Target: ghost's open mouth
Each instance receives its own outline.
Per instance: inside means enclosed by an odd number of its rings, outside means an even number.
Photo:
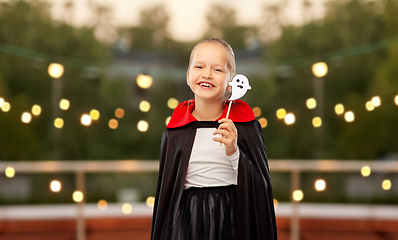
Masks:
[[[242,89],[243,89],[243,85],[237,85],[237,87],[241,88]]]

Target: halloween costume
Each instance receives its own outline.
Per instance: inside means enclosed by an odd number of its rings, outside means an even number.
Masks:
[[[277,240],[277,234],[272,190],[263,136],[260,124],[256,120],[250,107],[241,100],[235,100],[229,118],[233,121],[238,131],[238,145],[240,153],[236,197],[237,195],[236,224],[236,239]],[[162,137],[159,172],[152,223],[151,240],[169,240],[172,234],[173,226],[182,194],[191,152],[197,128],[211,127],[216,129],[220,124],[216,121],[198,121],[190,114],[194,109],[195,100],[190,100],[180,104],[174,111],[170,121]],[[227,108],[226,106],[220,119],[226,116]]]

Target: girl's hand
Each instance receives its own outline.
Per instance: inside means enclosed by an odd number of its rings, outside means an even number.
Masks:
[[[220,124],[218,129],[213,133],[214,135],[219,134],[223,137],[214,137],[213,140],[222,143],[224,143],[225,147],[225,152],[227,156],[231,156],[232,155],[236,152],[238,148],[237,143],[237,130],[232,120],[225,118],[222,119],[218,121]]]

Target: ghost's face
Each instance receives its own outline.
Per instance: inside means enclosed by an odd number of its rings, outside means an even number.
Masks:
[[[232,86],[232,95],[230,99],[228,100],[235,100],[241,98],[247,91],[251,89],[251,86],[249,85],[249,81],[246,76],[245,76],[241,74],[237,74],[239,75],[235,75],[231,82],[230,81],[229,85]]]

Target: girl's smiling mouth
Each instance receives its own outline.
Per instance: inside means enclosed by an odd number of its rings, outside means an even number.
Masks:
[[[201,87],[206,88],[210,88],[215,87],[213,84],[205,82],[202,82],[198,83]]]

